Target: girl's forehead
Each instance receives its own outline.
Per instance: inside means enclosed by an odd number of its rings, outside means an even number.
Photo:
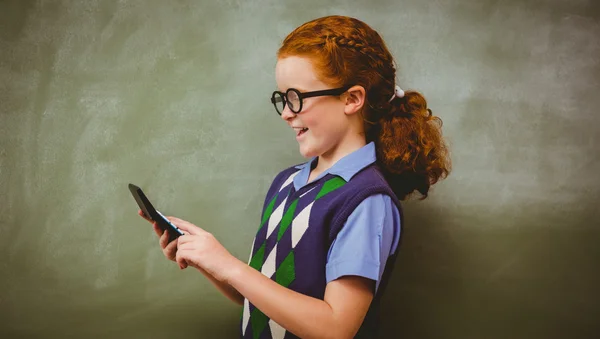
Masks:
[[[312,62],[308,58],[295,56],[286,57],[278,59],[275,70],[276,80],[278,86],[280,90],[284,91],[290,88],[295,88],[301,90],[316,88],[324,84],[320,81],[319,81],[314,70]]]

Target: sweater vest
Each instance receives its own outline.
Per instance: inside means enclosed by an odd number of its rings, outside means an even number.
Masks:
[[[402,211],[400,203],[384,178],[378,166],[374,163],[361,170],[348,182],[336,175],[328,174],[308,184],[296,191],[293,184],[293,179],[300,171],[295,167],[288,168],[277,175],[268,191],[264,204],[261,222],[252,246],[249,265],[283,286],[305,295],[323,300],[326,286],[326,267],[329,248],[350,215],[365,198],[377,194],[385,194],[391,197],[400,212],[402,226]],[[280,339],[298,338],[269,318],[245,298],[241,323],[241,337],[255,339],[275,338]],[[381,282],[356,338],[372,338],[377,336],[379,313],[379,302],[389,279],[398,250],[388,258]]]

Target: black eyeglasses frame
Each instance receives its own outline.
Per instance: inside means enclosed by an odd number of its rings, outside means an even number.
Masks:
[[[277,102],[284,102],[283,108],[284,110],[286,106],[288,101],[288,93],[292,92],[292,91],[296,93],[299,99],[299,108],[296,110],[290,108],[290,111],[295,114],[299,114],[302,110],[303,106],[303,100],[307,98],[322,96],[338,96],[342,94],[348,90],[352,86],[345,86],[341,87],[332,89],[320,90],[308,92],[301,92],[297,89],[293,88],[289,88],[286,92],[275,91],[272,93],[271,102],[274,106],[278,114],[282,115],[277,106]]]

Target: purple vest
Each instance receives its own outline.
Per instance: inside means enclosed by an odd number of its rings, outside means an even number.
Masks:
[[[336,175],[328,174],[296,191],[292,181],[299,171],[295,166],[285,170],[276,176],[267,194],[264,204],[261,223],[253,244],[249,265],[283,286],[303,294],[324,300],[326,281],[326,264],[329,248],[350,215],[365,198],[377,194],[388,194],[396,204],[402,216],[400,203],[387,183],[377,165],[372,164],[360,171],[348,182]],[[254,339],[263,338],[298,338],[270,319],[245,299],[241,325],[241,337]],[[378,318],[379,301],[390,275],[398,249],[395,254],[388,258],[381,283],[357,337],[373,337],[378,327]]]

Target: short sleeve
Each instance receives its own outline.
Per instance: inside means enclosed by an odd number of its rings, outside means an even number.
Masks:
[[[396,251],[400,235],[400,215],[397,207],[389,196],[382,194],[378,194],[369,197],[359,204],[350,216],[332,244],[329,250],[326,268],[326,281],[329,282],[348,275],[361,276],[376,281],[376,289],[378,288],[388,257]]]

